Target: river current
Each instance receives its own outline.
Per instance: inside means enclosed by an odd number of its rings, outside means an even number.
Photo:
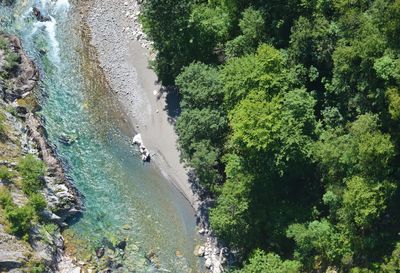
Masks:
[[[78,189],[84,196],[85,210],[81,218],[71,223],[70,230],[74,236],[75,247],[89,252],[102,245],[105,241],[116,241],[126,238],[128,243],[125,253],[124,265],[132,272],[199,272],[200,261],[192,255],[198,237],[196,236],[194,212],[190,205],[172,185],[162,177],[157,169],[150,164],[143,164],[136,148],[131,145],[133,131],[112,95],[98,66],[94,50],[89,44],[87,32],[82,28],[83,22],[75,5],[80,2],[71,3],[66,0],[18,0],[12,5],[0,4],[0,27],[3,32],[18,35],[21,39],[24,48],[39,68],[41,78],[38,95],[42,109],[38,113],[43,117],[50,142],[55,145],[59,154],[68,167],[66,172],[74,181]],[[51,21],[38,22],[31,11],[34,6],[39,8]],[[159,261],[159,270],[145,258],[145,253],[153,252]],[[77,140],[71,145],[66,145],[59,141],[64,136]],[[84,251],[78,251],[77,255],[83,255]]]

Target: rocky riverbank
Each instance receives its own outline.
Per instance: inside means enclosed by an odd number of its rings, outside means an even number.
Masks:
[[[36,113],[39,108],[33,94],[36,89],[39,78],[38,71],[33,63],[25,54],[18,38],[14,36],[1,36],[0,65],[1,80],[0,85],[0,114],[2,118],[2,132],[0,142],[0,166],[4,172],[11,175],[3,175],[0,179],[0,186],[2,191],[10,192],[14,204],[21,208],[29,203],[26,193],[21,188],[19,165],[21,158],[30,155],[41,160],[44,164],[46,170],[44,176],[40,178],[43,182],[43,187],[38,193],[44,197],[47,204],[44,209],[39,212],[38,219],[31,220],[28,237],[23,238],[13,235],[12,229],[10,230],[9,216],[2,207],[0,213],[0,271],[19,272],[23,269],[27,272],[43,272],[59,272],[58,265],[60,261],[69,259],[64,255],[64,240],[61,234],[61,230],[68,226],[65,221],[79,215],[83,209],[82,198],[72,182],[64,172],[63,164],[57,156],[56,151],[46,140],[46,131],[40,118]],[[69,270],[74,270],[74,265],[68,264]]]

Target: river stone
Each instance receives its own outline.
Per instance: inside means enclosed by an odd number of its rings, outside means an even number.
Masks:
[[[101,248],[96,249],[95,253],[96,252],[97,259],[98,258],[100,258],[104,256],[105,251],[104,247],[99,247]]]
[[[125,249],[127,245],[127,244],[126,240],[123,240],[119,242],[116,246],[118,248],[122,250],[126,250]]]

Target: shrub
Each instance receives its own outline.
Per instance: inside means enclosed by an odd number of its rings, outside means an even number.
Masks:
[[[5,122],[6,118],[4,114],[0,113],[0,136],[4,135],[6,132],[6,127]]]
[[[15,206],[8,207],[6,210],[6,218],[9,222],[10,224],[9,231],[13,234],[17,236],[22,237],[26,241],[29,237],[29,231],[31,227],[31,222],[33,219],[35,215],[34,210],[31,206],[27,205],[20,207],[18,207],[14,205]]]
[[[37,193],[33,193],[29,198],[28,205],[33,208],[34,211],[38,213],[39,212],[46,208],[47,204],[47,203],[45,199],[42,194]]]
[[[30,260],[26,265],[26,269],[24,269],[24,272],[35,273],[42,273],[46,272],[45,270],[45,266],[43,262],[38,261],[34,260]]]
[[[17,68],[20,61],[20,57],[17,53],[13,52],[8,52],[5,57],[6,64],[5,62],[4,68],[8,71],[12,71],[16,69]]]
[[[21,159],[18,165],[18,169],[22,177],[22,188],[25,193],[29,195],[33,194],[42,189],[44,185],[42,177],[44,176],[45,168],[44,163],[40,160],[36,158],[32,155],[28,155]]]
[[[8,189],[4,187],[1,187],[0,190],[0,206],[4,209],[6,209],[13,206],[12,196],[11,195]]]
[[[0,169],[0,180],[4,180],[9,181],[13,176],[12,172],[5,166],[1,166]]]

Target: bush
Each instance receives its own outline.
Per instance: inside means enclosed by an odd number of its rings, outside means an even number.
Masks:
[[[13,52],[8,52],[5,57],[5,59],[6,63],[5,63],[4,67],[7,71],[11,71],[15,70],[20,62],[20,57],[17,53]]]
[[[20,207],[14,206],[7,207],[6,212],[6,218],[10,224],[9,231],[13,234],[17,236],[22,237],[26,241],[29,237],[29,231],[31,227],[31,222],[35,215],[34,209],[31,206],[27,205]]]
[[[43,162],[32,155],[27,155],[26,157],[21,159],[18,165],[18,169],[22,177],[22,188],[25,193],[29,195],[36,193],[43,188],[44,184],[43,178],[45,170],[45,167]]]
[[[30,260],[26,265],[26,269],[24,269],[24,272],[35,273],[42,273],[46,272],[45,270],[45,266],[43,262],[32,260]]]
[[[37,213],[43,210],[47,207],[47,203],[45,199],[42,194],[36,193],[34,194],[32,194],[29,198],[28,205],[33,208],[33,210]]]
[[[13,203],[11,194],[10,194],[9,190],[4,187],[1,187],[0,190],[0,205],[3,209],[7,209],[9,207],[13,206]]]
[[[6,132],[6,127],[5,122],[6,118],[4,114],[0,113],[0,136],[4,135]]]
[[[1,166],[0,169],[0,180],[3,180],[10,181],[13,176],[12,172],[5,166]]]

